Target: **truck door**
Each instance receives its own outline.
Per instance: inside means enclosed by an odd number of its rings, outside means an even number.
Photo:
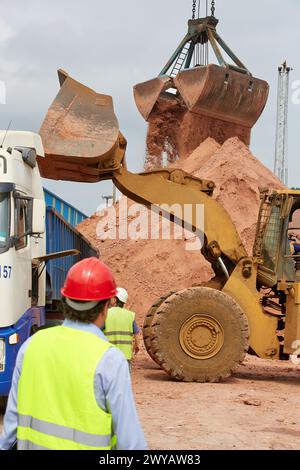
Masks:
[[[31,215],[29,209],[29,200],[21,194],[15,192],[14,199],[14,249],[12,253],[14,269],[14,313],[15,317],[21,318],[31,307],[32,289],[32,274],[31,269],[32,265],[31,260],[31,237],[27,235],[30,225],[30,219]]]

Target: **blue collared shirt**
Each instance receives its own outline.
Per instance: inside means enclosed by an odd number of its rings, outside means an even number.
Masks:
[[[113,421],[114,431],[117,437],[117,450],[143,450],[148,448],[138,417],[131,386],[131,382],[128,364],[123,354],[116,347],[112,347],[107,350],[96,368],[94,379],[94,391],[96,400],[100,408],[111,413]],[[22,346],[18,354],[12,380],[12,386],[9,395],[7,409],[5,414],[3,431],[0,437],[0,450],[7,450],[11,448],[16,441],[17,425],[17,397],[18,383],[22,367],[25,352],[31,337]],[[87,324],[66,320],[62,324],[67,327],[92,333],[107,342],[107,339],[101,330],[95,324]]]

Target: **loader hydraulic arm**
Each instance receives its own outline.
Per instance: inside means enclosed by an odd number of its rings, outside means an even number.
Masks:
[[[207,252],[210,261],[224,255],[236,266],[240,259],[248,256],[234,225],[225,209],[215,200],[211,197],[215,183],[209,181],[205,181],[191,176],[179,169],[167,170],[161,170],[136,174],[131,173],[125,167],[113,173],[113,180],[118,189],[129,198],[150,208],[158,208],[163,216],[170,217],[173,221],[197,234],[200,238],[204,235],[205,250],[204,256]]]
[[[97,182],[102,180],[111,179],[120,191],[134,201],[161,212],[165,216],[187,229],[192,230],[199,236],[203,235],[204,246],[202,250],[205,257],[213,264],[220,258],[229,261],[230,267],[234,268],[242,258],[247,257],[247,253],[228,213],[212,196],[215,186],[213,182],[194,177],[179,169],[164,169],[138,174],[134,174],[128,171],[125,158],[126,140],[119,131],[118,121],[114,113],[112,98],[110,96],[98,94],[71,78],[63,71],[59,71],[61,88],[46,116],[40,131],[45,149],[45,158],[39,158],[39,165],[42,176],[47,178],[81,182]]]

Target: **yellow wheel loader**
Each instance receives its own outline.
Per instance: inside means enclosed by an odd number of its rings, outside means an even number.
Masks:
[[[94,182],[111,179],[120,191],[133,200],[150,208],[156,207],[161,213],[180,225],[188,226],[199,236],[203,234],[202,255],[210,262],[216,277],[204,286],[185,289],[178,292],[172,292],[159,299],[146,316],[144,328],[144,342],[150,355],[170,376],[182,381],[214,382],[228,377],[244,359],[247,351],[261,358],[277,359],[300,353],[297,349],[300,344],[300,256],[291,252],[289,236],[293,214],[300,208],[300,191],[283,190],[270,192],[263,192],[253,256],[249,257],[228,212],[212,197],[215,186],[213,182],[194,177],[179,169],[164,169],[136,174],[128,171],[125,158],[126,141],[120,132],[111,97],[96,93],[68,76],[65,72],[59,70],[61,88],[47,114],[40,131],[44,144],[46,157],[39,160],[41,175],[47,178],[81,182]],[[204,207],[204,227],[198,222],[197,209],[200,205]],[[183,208],[181,218],[172,208],[179,206]],[[186,204],[193,207],[188,216],[184,210]]]

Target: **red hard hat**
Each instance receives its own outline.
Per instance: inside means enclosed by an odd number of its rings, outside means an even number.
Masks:
[[[95,257],[90,258],[86,258],[72,266],[67,275],[64,286],[61,290],[63,296],[74,300],[85,301],[99,301],[112,298],[116,295],[116,283],[110,270],[105,264]]]

